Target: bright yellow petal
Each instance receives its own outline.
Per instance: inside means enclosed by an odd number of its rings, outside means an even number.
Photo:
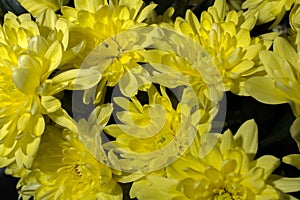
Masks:
[[[34,15],[32,16],[36,16],[39,14],[44,10],[48,8],[53,10],[56,11],[64,4],[67,4],[68,0],[18,0],[22,6],[32,14]]]
[[[45,110],[49,113],[50,113],[57,111],[60,107],[61,109],[61,104],[59,100],[52,96],[43,96],[39,97],[41,98],[41,104]]]

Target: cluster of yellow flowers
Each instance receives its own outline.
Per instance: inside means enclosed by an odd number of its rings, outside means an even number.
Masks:
[[[96,199],[119,200],[123,199],[122,183],[131,183],[129,197],[143,200],[168,199],[214,200],[239,199],[252,200],[297,199],[290,194],[300,190],[300,177],[284,177],[273,171],[283,162],[300,169],[300,154],[287,155],[281,159],[271,155],[256,156],[259,136],[257,125],[253,119],[243,123],[236,133],[217,131],[213,126],[216,116],[226,110],[222,101],[225,92],[229,91],[237,95],[250,96],[263,103],[272,104],[289,103],[296,118],[290,128],[291,136],[300,147],[300,0],[257,0],[235,1],[218,0],[198,17],[189,9],[184,17],[172,17],[175,9],[169,8],[161,15],[157,14],[154,2],[147,5],[141,0],[75,0],[72,8],[67,0],[18,0],[29,13],[17,16],[10,12],[5,14],[3,23],[0,27],[0,166],[7,174],[20,178],[17,187],[21,199]],[[290,29],[286,38],[273,29],[282,19],[288,10],[289,14]],[[252,37],[254,26],[274,22],[270,27],[273,31]]]

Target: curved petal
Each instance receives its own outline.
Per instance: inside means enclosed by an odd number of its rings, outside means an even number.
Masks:
[[[293,139],[297,142],[299,150],[300,148],[300,118],[297,118],[293,123],[291,127],[290,128],[291,135]]]
[[[100,80],[102,76],[100,72],[96,70],[90,69],[72,69],[74,70],[69,70],[60,74],[59,74],[52,79],[53,83],[53,87],[54,86],[56,90],[61,90],[65,89],[72,90],[82,90],[90,88],[96,85]]]
[[[269,180],[272,185],[276,188],[286,193],[295,192],[300,191],[300,178],[291,178],[283,177],[276,175],[272,175]]]
[[[285,163],[289,164],[294,166],[300,170],[300,154],[290,154],[292,155],[288,155],[284,157],[283,157],[282,161]]]
[[[238,130],[234,137],[235,140],[237,144],[243,148],[248,155],[249,157],[253,159],[256,154],[258,147],[258,128],[254,120],[253,119],[245,122],[244,122]]]
[[[285,94],[274,86],[274,82],[271,78],[265,77],[253,77],[246,81],[245,85],[244,85],[247,92],[253,97],[257,100],[263,103],[270,104],[278,104],[287,103],[288,101]]]

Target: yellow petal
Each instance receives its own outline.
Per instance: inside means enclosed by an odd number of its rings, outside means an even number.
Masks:
[[[59,9],[63,4],[63,2],[68,3],[64,0],[18,0],[23,7],[30,12],[33,16],[37,16],[38,15],[44,10],[48,8],[53,10],[55,11]]]
[[[37,71],[32,68],[18,68],[14,70],[12,74],[12,78],[17,88],[22,92],[27,95],[32,94],[34,93],[36,89],[40,84],[40,79],[39,81],[40,76],[37,72]]]
[[[250,158],[251,159],[253,159],[256,154],[258,147],[258,128],[254,120],[248,120],[241,125],[234,137],[235,140],[237,144],[243,148]]]
[[[87,0],[75,0],[74,3],[76,9],[81,10],[85,10],[90,12],[95,13],[96,9],[101,5],[107,5],[107,1],[105,0],[97,0],[93,1]]]
[[[285,163],[289,164],[294,166],[300,170],[300,154],[290,154],[292,155],[288,155],[284,157],[283,157],[282,161]]]
[[[142,22],[149,16],[150,12],[152,12],[157,6],[157,4],[151,4],[147,6],[141,11],[136,20],[138,22]]]
[[[62,90],[62,89],[75,90],[82,90],[90,88],[94,86],[99,82],[101,78],[101,74],[99,71],[91,69],[72,69],[74,70],[69,70],[57,75],[52,79],[54,87],[56,87]]]
[[[292,137],[297,143],[299,149],[300,151],[300,118],[296,118],[290,128],[291,135]]]
[[[295,50],[291,44],[285,39],[281,37],[279,37],[274,40],[274,46],[273,44],[274,52],[275,52],[281,56],[285,59],[291,64],[293,65],[297,65],[297,60],[298,56]]]
[[[48,113],[48,115],[54,122],[63,127],[64,127],[69,130],[73,131],[74,133],[78,132],[75,124],[74,119],[71,118],[66,111],[61,108],[56,111],[52,113]]]
[[[31,115],[29,113],[25,113],[19,117],[17,127],[19,131],[23,131],[28,125],[28,123],[30,119]]]
[[[55,24],[57,20],[57,17],[54,11],[53,10],[44,8],[45,10],[41,12],[42,13],[37,16],[36,21],[41,28],[43,27],[47,27],[51,29],[52,31],[55,27]]]
[[[36,36],[32,38],[29,43],[28,48],[30,50],[42,56],[44,56],[47,51],[47,50],[49,47],[47,43],[47,41],[44,37],[40,36]]]
[[[196,34],[198,32],[199,35],[200,25],[199,21],[195,15],[191,10],[187,10],[186,15],[186,19]]]
[[[220,145],[220,150],[221,148],[222,153],[225,153],[227,150],[232,149],[235,147],[235,142],[232,134],[230,130],[226,130],[223,134],[222,141]]]
[[[280,160],[277,158],[273,156],[269,155],[265,155],[252,162],[253,166],[263,168],[264,170],[264,177],[263,175],[264,180],[268,180],[267,179],[280,164]]]
[[[246,81],[246,82],[244,86],[247,92],[253,97],[257,100],[263,103],[270,104],[279,104],[286,103],[288,102],[285,94],[274,86],[274,82],[272,79],[265,77],[253,77]]]
[[[45,58],[47,58],[50,62],[49,71],[51,72],[56,69],[59,65],[61,61],[62,57],[62,48],[61,44],[57,41],[55,41],[48,49],[46,53],[45,54]]]
[[[128,71],[122,77],[119,83],[120,89],[123,95],[128,96],[126,97],[131,97],[136,95],[138,91],[139,86],[136,78],[132,72]]]
[[[214,3],[213,8],[214,6],[217,10],[218,17],[220,20],[224,18],[225,17],[226,7],[226,1],[224,0],[216,0]]]
[[[52,96],[43,96],[39,97],[41,98],[41,104],[46,111],[47,113],[51,113],[57,111],[60,107],[61,109],[61,104],[59,100]]]
[[[286,193],[295,192],[300,191],[300,178],[291,178],[283,177],[276,175],[272,175],[269,180],[270,183],[276,188]]]

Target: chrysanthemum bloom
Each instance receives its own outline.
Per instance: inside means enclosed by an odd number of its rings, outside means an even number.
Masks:
[[[6,14],[4,22],[0,29],[0,96],[1,100],[0,109],[0,166],[3,167],[15,162],[17,163],[18,168],[29,167],[40,143],[40,136],[44,133],[45,123],[43,115],[47,115],[59,124],[61,123],[61,117],[67,113],[61,108],[61,103],[54,95],[65,89],[79,89],[91,87],[99,80],[101,76],[99,72],[91,70],[82,71],[81,75],[79,70],[71,70],[61,73],[58,70],[56,76],[54,73],[62,62],[67,62],[76,52],[82,44],[73,48],[68,48],[68,39],[67,24],[60,20],[56,19],[54,12],[49,12],[47,16],[42,15],[37,19],[38,23],[32,22],[30,14],[25,14],[18,17],[11,13]],[[94,76],[92,79],[80,75]]]
[[[68,0],[42,0],[44,1],[36,0],[18,0],[21,5],[34,16],[36,17],[46,9],[50,9],[54,11],[55,11],[59,10],[62,6],[67,4],[70,1]]]
[[[209,56],[206,52],[201,52],[201,49],[194,49],[190,47],[189,51],[190,52],[195,52],[200,55],[203,53],[204,55],[202,59],[206,59],[205,56],[207,56],[208,60],[204,65],[198,68],[196,60],[200,58],[196,58],[187,60],[184,55],[180,56],[174,52],[159,50],[161,48],[159,46],[157,50],[147,50],[144,57],[146,61],[150,63],[151,67],[155,69],[152,73],[149,69],[150,75],[148,79],[156,83],[159,83],[169,88],[175,88],[183,85],[188,86],[193,88],[200,101],[206,101],[205,105],[209,110],[209,107],[214,106],[223,98],[224,88],[221,75],[220,75],[218,70],[213,63],[213,62]],[[173,44],[174,48],[178,48],[177,44]],[[185,48],[189,47],[187,44]],[[162,43],[160,40],[158,43]]]
[[[42,139],[39,151],[29,172],[22,177],[18,184],[20,188],[20,195],[27,200],[30,196],[34,196],[34,199],[64,199],[68,200],[83,199],[89,200],[94,199],[113,200],[121,200],[123,195],[121,187],[117,183],[115,177],[118,172],[108,167],[109,162],[101,146],[102,144],[100,133],[103,127],[107,122],[111,113],[111,106],[109,105],[102,108],[97,107],[91,116],[87,121],[82,119],[77,123],[78,131],[74,132],[67,129],[63,130],[54,126],[48,126]],[[89,145],[84,145],[84,143]]]
[[[266,23],[275,20],[273,24],[270,26],[272,27],[276,26],[282,19],[283,18],[285,13],[291,9],[295,1],[295,0],[247,0],[242,4],[242,8],[248,10],[245,12],[245,16],[248,17],[255,15],[258,13],[257,22],[258,25]]]
[[[275,39],[273,47],[273,51],[261,51],[259,55],[262,62],[267,72],[267,76],[259,77],[254,77],[250,79],[246,82],[245,86],[250,95],[259,101],[268,104],[276,104],[289,103],[292,109],[294,114],[297,118],[291,128],[291,132],[293,137],[300,147],[300,134],[299,130],[300,124],[299,125],[300,109],[300,99],[299,101],[300,93],[300,79],[299,75],[300,69],[299,70],[300,56],[299,51],[300,49],[296,50],[294,46],[285,39],[280,37]]]
[[[200,150],[199,156],[195,157],[188,154],[179,159],[167,168],[167,173],[166,177],[150,175],[144,179],[134,182],[130,192],[131,197],[136,197],[141,200],[154,199],[187,199],[208,200],[231,199],[258,200],[273,199],[295,199],[284,192],[291,192],[298,191],[300,187],[300,178],[287,178],[271,174],[280,163],[278,159],[270,155],[266,155],[254,160],[258,145],[257,126],[253,120],[249,120],[243,124],[234,136],[229,129],[224,134],[219,136],[220,141],[214,144],[210,142],[218,139],[215,134],[208,134],[206,140]]]
[[[202,12],[200,22],[197,18],[191,11],[187,11],[185,19],[177,18],[174,25],[175,30],[180,32],[192,38],[204,48],[212,57],[219,71],[224,83],[224,90],[231,91],[236,94],[243,95],[247,95],[247,93],[244,89],[244,82],[250,77],[264,70],[260,67],[257,67],[258,53],[261,49],[269,48],[270,42],[259,37],[251,38],[250,33],[256,21],[256,16],[245,18],[242,14],[235,11],[226,12],[226,1],[222,0],[216,0],[213,6],[206,11]]]
[[[86,66],[89,67],[94,67],[102,73],[103,75],[98,87],[95,103],[101,101],[105,90],[106,86],[115,86],[119,81],[123,74],[127,72],[132,68],[138,66],[135,62],[143,61],[142,56],[137,52],[125,53],[131,48],[130,43],[131,38],[118,38],[117,34],[129,29],[145,26],[147,25],[143,22],[151,11],[155,8],[156,4],[152,4],[145,6],[142,0],[119,0],[106,2],[108,0],[94,1],[91,4],[89,0],[75,0],[75,8],[67,7],[62,7],[63,18],[69,19],[70,37],[71,43],[80,41],[84,39],[87,42],[84,50],[80,55],[77,60],[78,67],[86,67],[84,62],[85,58],[86,62],[97,59],[97,57],[93,58],[90,56],[86,58],[88,54],[99,45],[102,44],[107,48],[105,63],[110,63],[106,65],[102,63],[94,64],[97,66]],[[90,100],[88,97],[84,97],[86,102]],[[103,43],[101,43],[108,39],[110,40]],[[103,52],[98,53],[103,56]]]
[[[122,166],[124,170],[135,172],[150,172],[164,168],[172,159],[177,157],[184,153],[192,143],[195,137],[199,137],[197,133],[198,129],[204,133],[210,128],[210,117],[211,113],[204,109],[197,106],[198,102],[197,97],[189,98],[189,91],[184,91],[182,95],[183,100],[181,99],[179,103],[173,108],[172,103],[164,87],[160,87],[160,92],[153,86],[147,91],[149,100],[146,104],[142,105],[136,97],[132,97],[130,101],[123,97],[116,97],[113,99],[123,110],[116,113],[116,117],[122,123],[109,125],[105,127],[105,132],[117,139],[105,145],[105,148],[110,148],[119,152],[124,159]]]

